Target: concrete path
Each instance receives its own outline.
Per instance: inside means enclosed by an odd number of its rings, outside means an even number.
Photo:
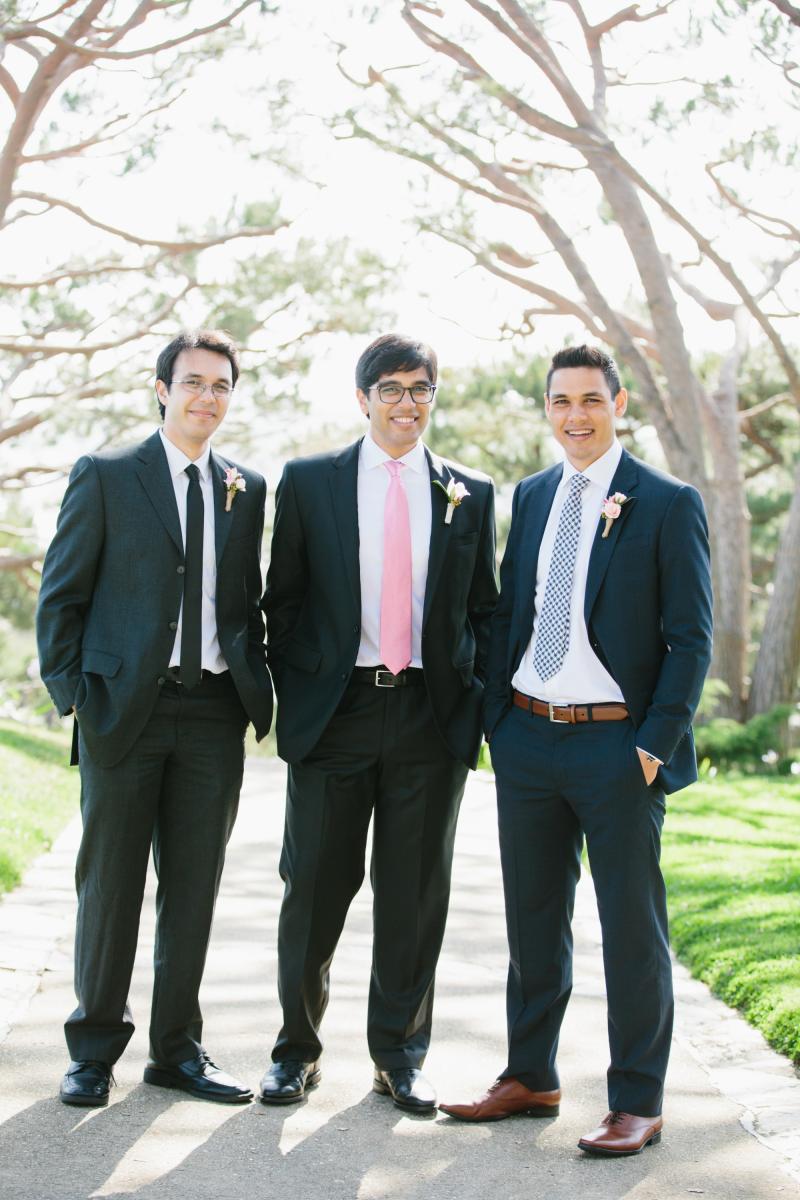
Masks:
[[[370,894],[365,886],[353,907],[334,965],[322,1085],[300,1106],[232,1108],[194,1101],[143,1084],[152,946],[152,889],[143,923],[132,1000],[140,1025],[118,1069],[109,1109],[84,1111],[62,1106],[54,1096],[66,1061],[60,1026],[73,1004],[71,978],[72,863],[77,832],[73,826],[17,892],[0,904],[0,1041],[0,1105],[0,1196],[5,1200],[69,1200],[134,1196],[139,1200],[222,1200],[257,1197],[309,1200],[487,1200],[677,1200],[690,1195],[722,1200],[800,1197],[800,1082],[788,1063],[679,967],[676,972],[679,1019],[670,1071],[663,1142],[638,1157],[613,1161],[588,1158],[576,1149],[577,1138],[605,1114],[606,1030],[598,932],[591,885],[581,887],[576,925],[576,984],[562,1036],[560,1064],[565,1099],[557,1121],[518,1118],[483,1126],[404,1116],[387,1099],[373,1094],[364,1030],[370,951]],[[275,932],[281,891],[277,862],[282,829],[283,767],[278,761],[254,760],[248,765],[241,812],[229,854],[203,993],[206,1046],[222,1066],[256,1084],[264,1068],[279,1018],[275,988]],[[443,1099],[464,1098],[483,1090],[504,1064],[504,984],[506,959],[492,782],[480,775],[471,781],[462,811],[450,922],[439,973],[434,1042],[425,1070]]]

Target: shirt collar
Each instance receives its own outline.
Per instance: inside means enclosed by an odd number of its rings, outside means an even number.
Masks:
[[[173,479],[180,477],[184,472],[187,466],[194,462],[204,483],[210,477],[210,446],[208,445],[201,456],[195,460],[191,459],[171,441],[166,436],[162,428],[158,430],[166,453],[170,474]]]
[[[381,465],[392,458],[374,441],[369,431],[362,441],[360,452],[360,466],[365,470],[369,470]],[[417,472],[423,474],[428,471],[424,445],[420,439],[409,452],[396,461]]]
[[[622,454],[622,447],[620,442],[615,438],[608,450],[588,467],[580,471],[575,468],[566,458],[563,464],[562,485],[568,484],[573,475],[580,473],[592,483],[598,485],[606,496],[613,478],[619,464]]]

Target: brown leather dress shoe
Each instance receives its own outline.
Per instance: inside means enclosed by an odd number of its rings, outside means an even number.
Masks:
[[[501,1120],[514,1115],[524,1115],[534,1117],[554,1117],[558,1115],[561,1093],[559,1089],[541,1092],[531,1091],[514,1077],[497,1079],[484,1095],[469,1104],[440,1104],[438,1109],[448,1115],[463,1121],[490,1121]]]
[[[579,1148],[593,1154],[611,1156],[624,1156],[638,1154],[648,1145],[654,1145],[660,1142],[663,1123],[662,1116],[648,1117],[637,1116],[618,1111],[611,1111],[603,1120],[600,1126],[581,1138],[578,1143]]]

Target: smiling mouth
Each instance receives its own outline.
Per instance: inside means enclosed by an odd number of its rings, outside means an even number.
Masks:
[[[593,434],[594,430],[590,429],[582,429],[578,430],[565,430],[567,436],[580,438],[587,437]]]

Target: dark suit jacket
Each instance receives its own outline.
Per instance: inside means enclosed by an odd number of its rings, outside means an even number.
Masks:
[[[113,766],[134,744],[154,708],[171,654],[182,597],[184,552],[175,495],[161,438],[157,432],[138,447],[83,456],[74,466],[61,508],[57,530],[44,562],[37,623],[41,675],[60,715],[75,707],[86,748],[97,765]],[[224,469],[232,464],[212,452],[217,570],[216,614],[219,642],[241,700],[260,739],[269,729],[272,710],[272,689],[265,658],[263,618],[259,607],[261,589],[260,554],[266,486],[262,476],[239,466],[248,487],[236,496],[229,512],[225,512]]]
[[[279,754],[288,762],[300,761],[312,750],[336,710],[356,662],[361,633],[361,613],[357,484],[360,440],[344,450],[296,460],[286,466],[276,493],[276,513],[264,606],[267,618],[268,657],[278,699],[277,734]],[[480,711],[488,645],[489,618],[496,602],[494,492],[490,478],[439,458],[426,449],[432,485],[432,522],[422,636],[423,670],[437,729],[454,757],[474,767],[481,740]],[[451,525],[445,525],[446,497],[434,481],[446,483],[451,475],[466,482],[470,495],[455,509]]]
[[[637,729],[637,743],[664,761],[657,779],[666,792],[673,792],[698,778],[691,724],[711,657],[712,603],[707,525],[702,500],[696,489],[654,469],[624,451],[608,493],[621,492],[629,497],[606,539],[601,536],[605,522],[599,520],[590,560],[583,611],[592,647],[621,690]],[[501,569],[501,597],[492,623],[484,721],[488,737],[511,703],[511,680],[529,643],[532,631],[539,547],[563,467],[557,465],[521,481],[515,492],[509,541]]]

